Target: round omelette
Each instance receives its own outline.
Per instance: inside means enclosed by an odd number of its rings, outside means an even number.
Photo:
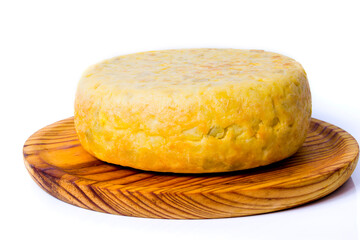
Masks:
[[[200,173],[234,171],[266,165],[286,158],[295,153],[304,142],[309,125],[311,114],[311,97],[306,73],[300,64],[291,58],[275,53],[258,50],[216,49],[182,49],[145,52],[125,55],[106,60],[87,69],[82,76],[78,86],[75,102],[75,127],[82,146],[91,154],[103,161],[144,170],[183,173]]]

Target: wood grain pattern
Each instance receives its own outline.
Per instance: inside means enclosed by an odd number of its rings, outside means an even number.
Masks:
[[[53,196],[68,203],[84,208],[107,213],[151,218],[186,219],[219,218],[251,215],[291,208],[318,199],[332,192],[343,184],[351,175],[356,165],[359,155],[359,148],[357,142],[350,134],[335,126],[313,118],[306,141],[301,149],[293,156],[280,162],[267,166],[249,170],[228,173],[196,174],[181,174],[148,172],[110,164],[102,162],[87,153],[80,145],[74,127],[73,118],[68,118],[41,129],[30,137],[24,145],[24,158],[26,167],[34,181],[42,188]]]

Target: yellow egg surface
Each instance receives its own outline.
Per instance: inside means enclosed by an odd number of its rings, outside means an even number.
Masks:
[[[311,96],[306,73],[300,64],[291,58],[275,53],[258,50],[220,49],[179,49],[144,52],[120,56],[99,63],[87,69],[80,79],[75,100],[75,127],[82,146],[91,154],[103,161],[144,170],[165,172],[190,173],[225,172],[252,168],[269,164],[284,159],[295,153],[304,142],[310,121],[311,113]]]

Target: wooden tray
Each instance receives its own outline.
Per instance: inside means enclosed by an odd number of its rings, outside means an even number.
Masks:
[[[138,217],[180,219],[220,218],[251,215],[291,208],[320,198],[332,192],[343,184],[351,175],[356,165],[359,155],[359,148],[357,142],[350,134],[335,126],[313,118],[305,144],[294,156],[269,166],[249,170],[227,173],[205,174],[180,174],[148,172],[110,164],[102,162],[87,153],[80,145],[74,127],[73,118],[68,118],[41,129],[30,137],[24,145],[24,158],[26,167],[32,177],[37,184],[51,195],[65,202],[84,208],[107,213]]]

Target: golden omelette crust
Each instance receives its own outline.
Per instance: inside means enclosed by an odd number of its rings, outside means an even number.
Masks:
[[[93,155],[104,161],[145,170],[167,172],[190,173],[220,172],[246,169],[269,164],[285,158],[295,153],[305,140],[311,114],[311,98],[306,74],[301,65],[292,59],[279,54],[256,50],[218,49],[182,49],[145,52],[116,57],[102,62],[87,69],[79,82],[75,103],[75,126],[82,146]]]

